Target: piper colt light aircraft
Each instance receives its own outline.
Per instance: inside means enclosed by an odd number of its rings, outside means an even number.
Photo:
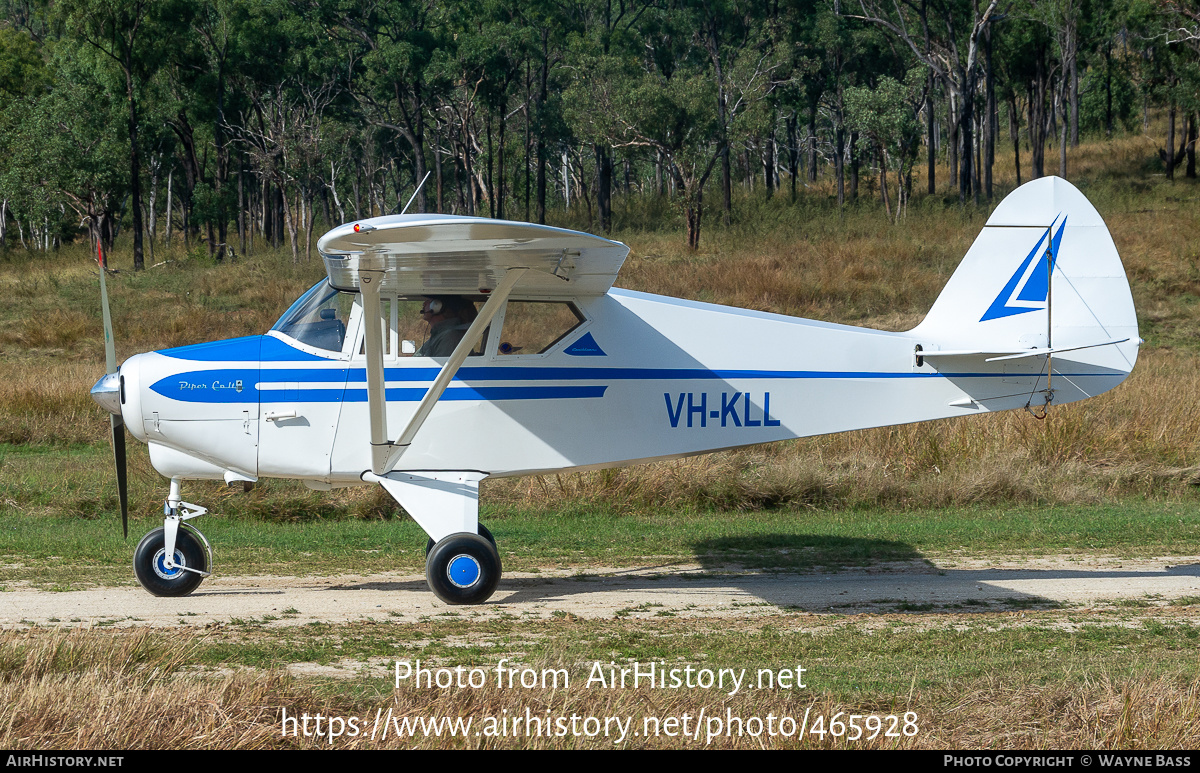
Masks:
[[[135,574],[151,594],[189,594],[210,572],[212,551],[188,521],[206,510],[181,500],[181,482],[190,479],[223,479],[232,485],[265,477],[300,479],[315,489],[380,483],[429,534],[426,579],[436,595],[448,603],[480,603],[492,596],[502,573],[494,538],[477,519],[480,479],[618,466],[819,434],[1021,408],[1037,413],[1112,389],[1131,373],[1140,343],[1132,298],[1118,252],[1100,215],[1077,189],[1062,179],[1044,178],[1020,187],[998,206],[922,324],[907,332],[882,332],[612,288],[628,247],[591,235],[538,225],[445,215],[385,216],[336,227],[318,242],[329,277],[302,296],[267,334],[136,355],[116,369],[109,328],[109,374],[91,391],[113,416],[123,514],[125,497],[122,422],[149,447],[152,465],[171,481],[163,526],[147,534],[134,553]],[[482,305],[449,356],[415,356],[415,342],[424,332],[413,309],[431,296],[430,306],[456,301],[456,295]]]

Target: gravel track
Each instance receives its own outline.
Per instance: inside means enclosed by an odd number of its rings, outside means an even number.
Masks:
[[[632,614],[720,617],[748,617],[788,609],[825,613],[974,611],[1138,603],[1163,606],[1183,597],[1200,597],[1200,557],[1121,559],[1072,555],[1030,559],[988,559],[948,557],[935,563],[917,562],[826,574],[716,572],[682,564],[628,568],[591,568],[581,572],[508,573],[487,605],[451,608],[434,597],[419,574],[320,577],[212,577],[190,596],[181,598],[155,598],[136,586],[104,587],[68,592],[43,591],[13,583],[0,597],[0,629],[34,625],[176,626],[217,624],[252,619],[279,626],[301,625],[316,621],[335,623],[369,619],[410,621],[451,611],[470,616],[512,615],[542,617],[571,614],[590,619]]]

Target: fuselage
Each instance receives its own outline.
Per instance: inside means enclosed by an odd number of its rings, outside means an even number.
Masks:
[[[987,363],[983,357],[919,361],[915,348],[936,349],[916,331],[892,333],[613,289],[606,294],[566,300],[579,323],[540,353],[502,352],[509,333],[500,314],[477,356],[468,358],[397,466],[397,471],[470,470],[500,476],[623,465],[800,437],[1021,407],[1044,382],[1044,358]],[[153,465],[167,477],[220,479],[299,478],[316,487],[358,484],[371,465],[361,305],[354,303],[338,350],[313,346],[280,332],[138,355],[123,364],[125,419],[132,434],[150,445]],[[446,359],[404,355],[394,343],[385,359],[388,426],[403,428]],[[1055,360],[1055,403],[1068,402],[1115,387],[1128,373],[1110,346]]]

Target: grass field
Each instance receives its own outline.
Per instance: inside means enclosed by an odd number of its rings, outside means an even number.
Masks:
[[[705,710],[747,716],[916,715],[921,732],[851,742],[828,734],[717,737],[712,747],[1029,748],[1195,748],[1200,744],[1197,597],[1107,604],[820,614],[774,607],[699,620],[664,609],[631,609],[610,619],[487,617],[435,609],[417,624],[381,620],[299,626],[280,620],[241,620],[207,628],[78,629],[67,619],[0,632],[0,748],[612,747],[606,735],[550,737],[289,738],[280,734],[281,711],[343,717],[511,715],[677,717]],[[1200,368],[1200,210],[1195,180],[1168,182],[1154,172],[1154,139],[1126,137],[1073,150],[1069,175],[1104,215],[1129,273],[1145,344],[1131,378],[1110,394],[1056,410],[1043,422],[1019,412],[802,440],[640,468],[484,482],[482,518],[501,541],[506,570],[533,571],[687,562],[710,572],[847,572],[898,562],[1043,555],[1194,556],[1200,543],[1200,398],[1196,386]],[[31,587],[54,591],[133,584],[130,543],[121,542],[105,417],[86,393],[104,368],[95,272],[83,247],[52,254],[7,252],[0,261],[0,463],[0,592]],[[952,194],[917,198],[899,223],[884,218],[868,179],[859,201],[838,212],[827,180],[790,199],[742,195],[729,228],[709,212],[699,253],[685,251],[677,212],[657,201],[619,200],[614,236],[633,248],[619,286],[878,328],[907,329],[921,320],[987,217],[987,209],[961,208]],[[422,571],[425,536],[380,490],[318,492],[270,480],[246,494],[210,484],[188,484],[187,497],[212,509],[203,525],[223,574],[253,576]],[[214,267],[203,248],[157,247],[162,264],[141,273],[123,270],[109,279],[119,355],[265,331],[290,302],[324,273],[319,261],[292,265],[289,253],[257,254]],[[807,688],[747,690],[731,696],[716,690],[584,689],[593,663],[777,669],[805,665]],[[422,689],[393,684],[389,665],[416,658],[437,666],[565,668],[572,689]],[[167,486],[137,444],[130,449],[131,536],[154,527]],[[704,740],[662,735],[625,737],[617,747],[705,746]],[[588,228],[577,210],[558,214],[558,225]],[[1000,188],[1016,184],[1001,166]],[[112,263],[132,263],[119,248]]]

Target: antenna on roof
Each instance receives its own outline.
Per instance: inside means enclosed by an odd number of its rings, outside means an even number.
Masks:
[[[420,191],[427,180],[431,173],[429,170],[422,179],[414,191],[414,192],[401,212],[401,215],[405,214],[415,198]]]

